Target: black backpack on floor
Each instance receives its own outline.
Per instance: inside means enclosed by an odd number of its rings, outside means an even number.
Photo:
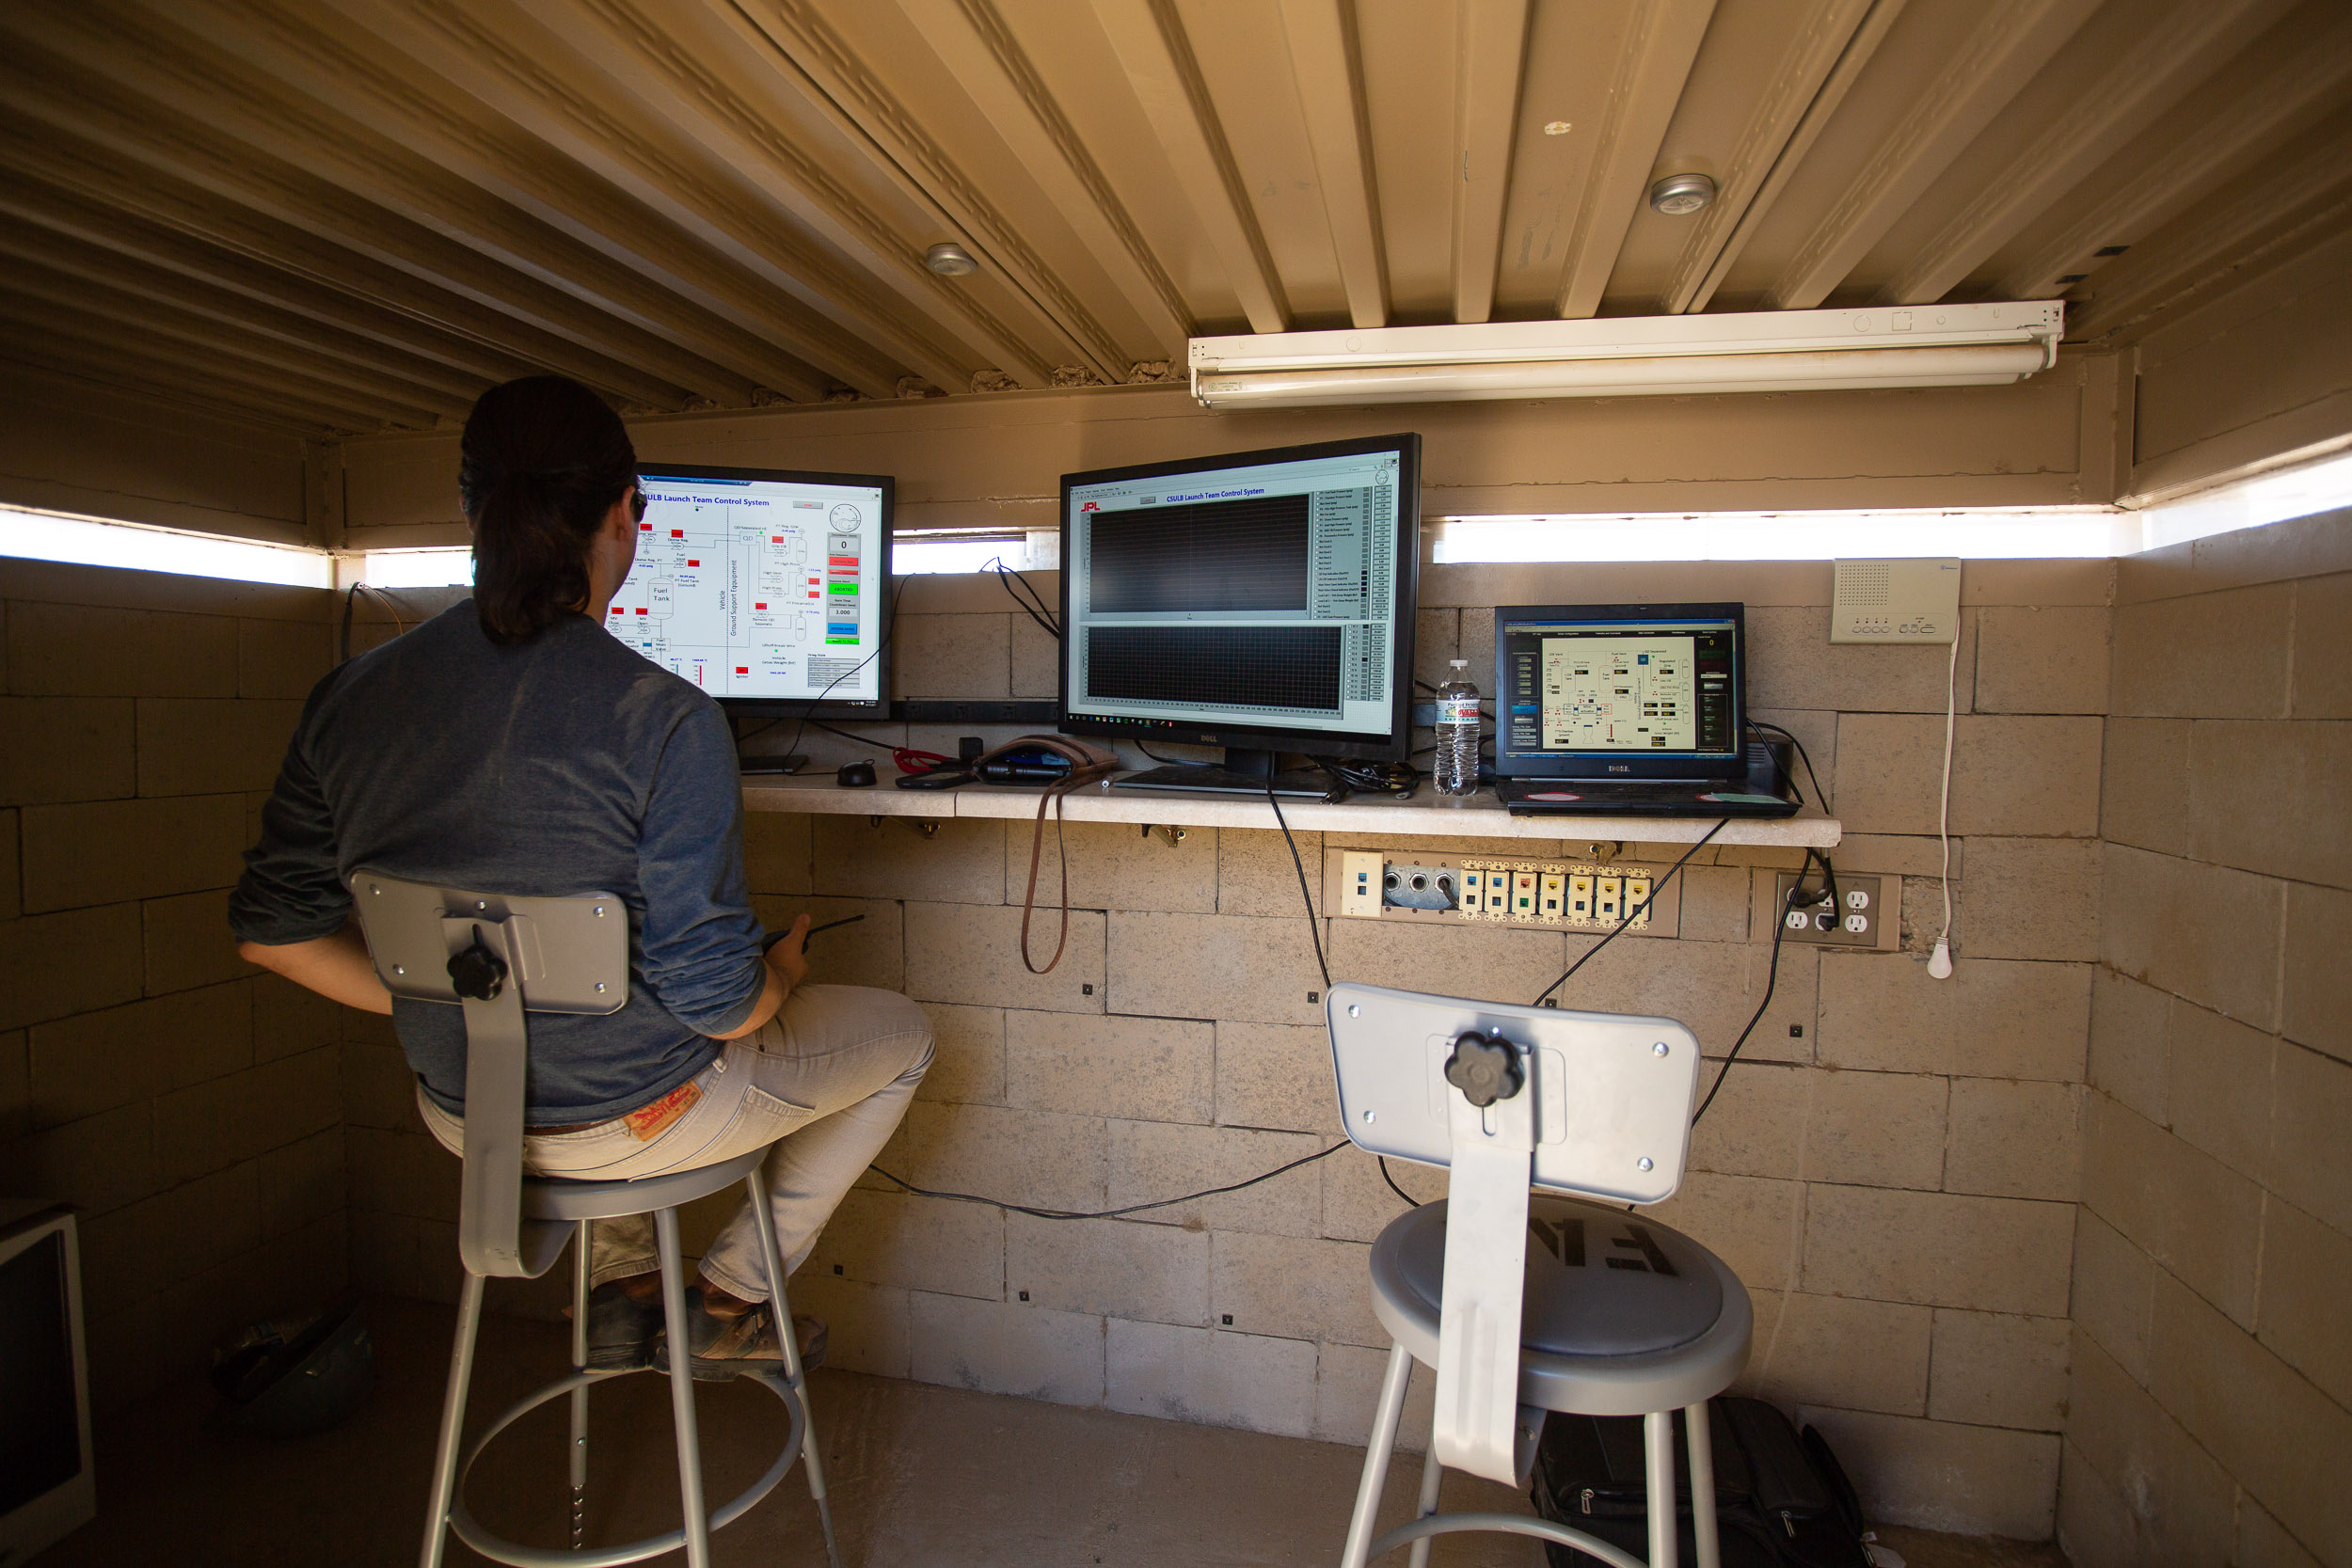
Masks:
[[[1718,1398],[1708,1405],[1722,1568],[1870,1568],[1858,1497],[1818,1430],[1799,1431],[1776,1407],[1756,1399]],[[1534,1470],[1532,1497],[1539,1514],[1643,1557],[1647,1550],[1646,1491],[1643,1418],[1551,1414],[1547,1418]],[[1684,1416],[1677,1411],[1675,1420],[1678,1560],[1695,1568]],[[1550,1568],[1592,1568],[1595,1560],[1555,1542],[1546,1547]]]

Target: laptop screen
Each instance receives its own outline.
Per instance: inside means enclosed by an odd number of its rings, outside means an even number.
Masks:
[[[1502,607],[1497,610],[1498,773],[1507,776],[1679,778],[1726,777],[1743,771],[1742,608],[1737,603],[1706,605]]]

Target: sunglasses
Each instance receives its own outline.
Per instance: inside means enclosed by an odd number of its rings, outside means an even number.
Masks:
[[[630,493],[630,504],[633,523],[642,524],[647,510],[647,499],[641,483],[633,483]]]

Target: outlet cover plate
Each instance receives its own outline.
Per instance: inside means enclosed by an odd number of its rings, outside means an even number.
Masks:
[[[1840,873],[1836,874],[1840,899],[1834,929],[1820,930],[1816,916],[1824,911],[1811,904],[1799,911],[1807,917],[1804,927],[1789,927],[1781,938],[1786,942],[1835,947],[1853,951],[1896,951],[1900,947],[1901,878],[1890,875]],[[1752,940],[1772,941],[1773,923],[1788,916],[1783,903],[1800,873],[1787,871],[1767,872],[1759,869],[1755,875]],[[1847,922],[1858,918],[1863,922],[1861,930],[1851,929]],[[1857,893],[1864,898],[1859,909],[1852,905]],[[1812,873],[1808,887],[1819,882],[1819,873]]]

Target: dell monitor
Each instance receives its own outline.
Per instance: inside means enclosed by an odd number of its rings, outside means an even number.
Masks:
[[[1725,779],[1745,774],[1743,606],[1735,602],[1655,605],[1510,606],[1496,609],[1497,773],[1515,778]]]
[[[1224,768],[1166,768],[1121,781],[1123,786],[1264,793],[1279,752],[1401,761],[1409,749],[1410,692],[1419,558],[1420,436],[1406,434],[1064,475],[1061,486],[1061,612],[1060,730],[1073,735],[1223,746]],[[1281,792],[1323,796],[1328,784],[1292,780]]]
[[[639,477],[646,499],[634,566],[612,601],[606,625],[616,638],[718,698],[730,711],[880,719],[888,711],[889,579],[895,487],[889,476],[652,464]]]

